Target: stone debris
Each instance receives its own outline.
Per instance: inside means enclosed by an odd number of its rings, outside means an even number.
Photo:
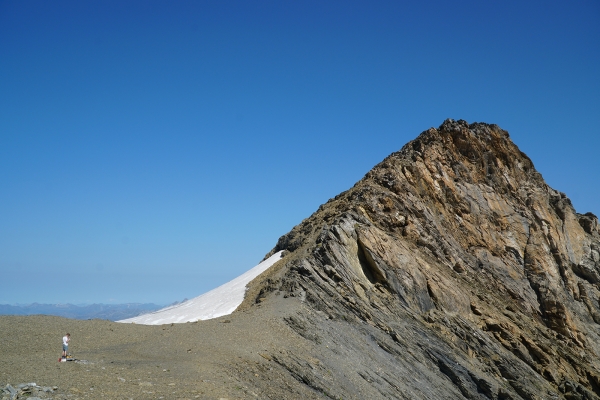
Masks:
[[[55,393],[59,388],[55,386],[50,387],[48,386],[39,386],[35,383],[31,382],[32,383],[23,383],[19,384],[14,387],[10,384],[8,384],[0,391],[0,400],[18,400],[22,399],[35,400],[41,400],[45,399],[48,400],[56,397],[50,396]]]

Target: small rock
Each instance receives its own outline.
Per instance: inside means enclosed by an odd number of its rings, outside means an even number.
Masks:
[[[5,388],[5,389],[11,397],[11,399],[14,399],[18,393],[16,389],[14,388],[9,384],[7,384]]]
[[[464,272],[465,270],[461,263],[457,262],[454,266],[453,268],[455,272],[460,273]]]
[[[36,385],[36,383],[32,383],[34,382],[30,383],[24,383],[17,385],[17,389],[29,389],[29,387],[35,387]]]
[[[474,314],[478,316],[481,316],[483,314],[481,310],[475,304],[471,304],[470,306],[473,313]]]

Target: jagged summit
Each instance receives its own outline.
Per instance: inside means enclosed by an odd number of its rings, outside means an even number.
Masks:
[[[357,364],[341,370],[335,377],[343,381],[349,398],[367,398],[370,390],[385,398],[596,398],[600,392],[600,325],[600,235],[597,218],[592,214],[577,214],[567,196],[549,187],[528,158],[499,126],[448,119],[437,129],[429,129],[378,164],[352,188],[322,205],[316,212],[281,238],[270,254],[284,250],[286,255],[274,269],[255,282],[244,303],[277,304],[299,298],[305,308],[287,322],[304,338],[319,348],[330,337],[350,358],[355,351]],[[301,362],[294,358],[280,362],[292,371],[301,367]],[[357,338],[370,338],[375,346],[356,344]],[[349,377],[357,371],[361,379],[353,381]]]
[[[496,192],[522,202],[526,202],[532,187],[551,193],[555,203],[560,198],[565,203],[571,205],[570,200],[562,193],[555,191],[547,186],[529,158],[510,139],[508,133],[494,124],[478,123],[469,124],[463,120],[446,119],[438,129],[432,128],[423,132],[414,140],[406,144],[400,151],[393,153],[376,166],[350,190],[342,193],[320,207],[316,213],[281,238],[271,253],[281,250],[294,250],[297,246],[293,239],[301,232],[306,232],[308,223],[322,214],[330,217],[332,209],[340,210],[345,207],[356,208],[356,205],[367,198],[362,194],[374,190],[382,190],[391,191],[391,200],[407,191],[425,201],[435,200],[443,203],[444,208],[455,208],[456,215],[461,216],[470,206],[469,200],[455,196],[457,184],[486,185]],[[587,216],[594,218],[593,214],[588,212]],[[592,223],[589,223],[590,227],[598,227]],[[375,209],[381,208],[375,205]]]

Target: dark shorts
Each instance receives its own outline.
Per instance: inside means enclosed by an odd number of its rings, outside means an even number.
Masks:
[[[63,343],[63,351],[66,351],[64,352],[68,351],[68,345],[64,345]]]

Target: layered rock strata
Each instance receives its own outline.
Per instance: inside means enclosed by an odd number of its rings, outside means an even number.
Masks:
[[[303,384],[332,398],[513,399],[596,399],[600,394],[600,232],[597,219],[592,213],[577,214],[567,196],[549,187],[528,157],[512,142],[507,132],[494,125],[447,120],[437,129],[431,128],[377,165],[351,189],[333,198],[279,240],[269,255],[285,250],[285,257],[272,269],[254,281],[243,306],[277,307],[281,302],[294,301],[303,305],[285,318],[288,326],[313,347],[311,355],[281,351],[267,357]]]

